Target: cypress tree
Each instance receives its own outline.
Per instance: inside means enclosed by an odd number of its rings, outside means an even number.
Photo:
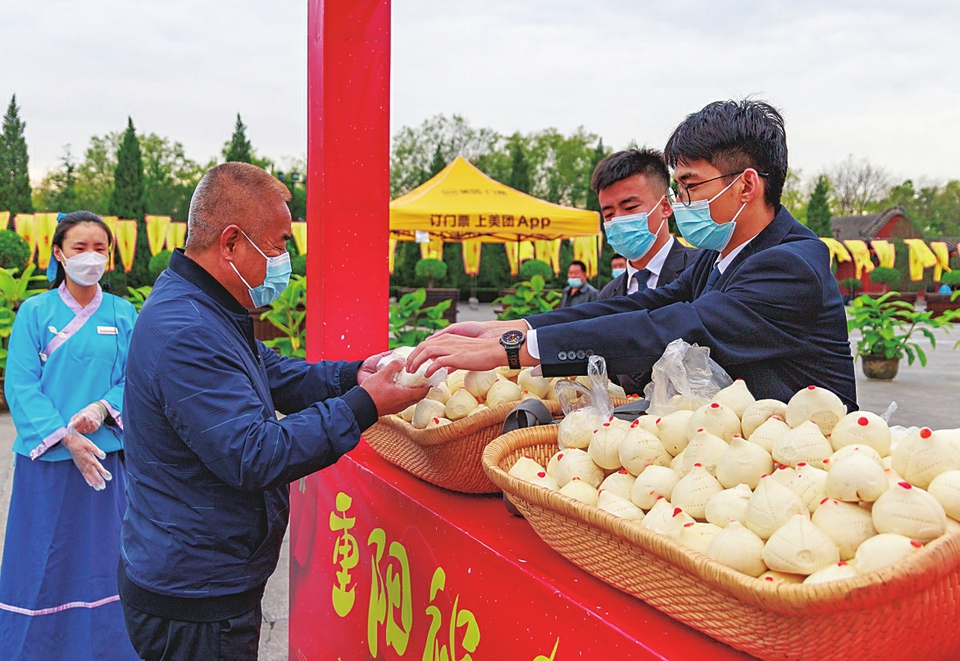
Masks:
[[[443,145],[442,141],[437,144],[432,161],[429,167],[429,174],[426,178],[425,181],[435,176],[447,166],[447,163],[443,153]]]
[[[510,139],[511,170],[507,184],[516,190],[529,194],[532,188],[531,173],[530,163],[527,159],[526,149],[524,147],[522,139],[519,134],[514,134]]]
[[[128,117],[128,124],[117,152],[117,164],[114,174],[114,185],[109,204],[109,214],[124,219],[136,219],[138,229],[136,250],[133,267],[127,275],[128,283],[134,287],[153,284],[148,269],[150,257],[146,227],[143,220],[145,209],[145,193],[142,154],[132,119]],[[119,252],[116,263],[120,265]]]
[[[252,163],[253,156],[251,143],[246,136],[246,125],[242,122],[240,114],[238,113],[234,132],[226,150],[224,154],[225,161],[230,162],[235,162]]]
[[[3,120],[2,134],[0,134],[0,210],[6,210],[14,214],[33,211],[28,170],[28,158],[26,142],[24,136],[25,122],[21,121],[15,95],[13,95]]]
[[[833,237],[831,223],[832,213],[830,209],[829,196],[830,186],[826,175],[820,175],[810,198],[807,211],[807,227],[820,237]]]

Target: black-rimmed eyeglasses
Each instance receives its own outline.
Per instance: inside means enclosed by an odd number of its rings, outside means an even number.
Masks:
[[[724,174],[699,182],[691,184],[687,184],[677,181],[672,189],[676,196],[685,207],[691,206],[691,202],[690,190],[696,187],[721,179],[732,176],[739,176],[747,170],[733,172]],[[758,176],[767,177],[768,173],[757,172]]]

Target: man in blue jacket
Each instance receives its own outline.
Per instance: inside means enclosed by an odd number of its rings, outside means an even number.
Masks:
[[[128,631],[136,652],[146,661],[181,659],[257,659],[261,616],[260,603],[266,581],[276,567],[288,518],[288,483],[330,465],[357,445],[361,433],[383,414],[399,411],[426,395],[425,389],[403,388],[393,382],[397,367],[376,371],[377,355],[362,362],[325,361],[314,364],[281,357],[254,339],[249,309],[267,305],[284,291],[291,271],[286,246],[291,230],[287,188],[262,169],[243,163],[225,163],[207,172],[196,189],[190,206],[186,252],[176,250],[144,306],[131,338],[124,411],[127,433],[128,507],[121,535],[120,593]]]
[[[680,231],[691,244],[703,250],[694,263],[672,283],[664,287],[534,316],[518,322],[476,322],[452,325],[421,344],[408,358],[409,371],[431,358],[436,360],[428,372],[442,367],[486,369],[507,363],[541,366],[545,376],[584,374],[589,355],[603,355],[612,374],[634,373],[649,369],[676,338],[711,348],[711,355],[733,378],[743,378],[755,397],[787,400],[804,386],[817,385],[835,392],[851,411],[857,409],[855,380],[842,299],[830,268],[827,248],[811,231],[799,224],[779,202],[787,172],[787,150],[783,118],[773,107],[760,101],[718,101],[689,116],[673,132],[664,151],[677,183],[677,199],[671,205]]]

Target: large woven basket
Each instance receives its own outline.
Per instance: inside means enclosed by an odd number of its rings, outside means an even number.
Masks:
[[[960,626],[956,626],[960,599],[960,533],[942,537],[909,558],[871,574],[836,582],[812,585],[772,583],[755,579],[729,568],[662,535],[565,496],[518,479],[505,472],[525,453],[544,464],[556,450],[556,428],[549,426],[515,430],[492,441],[483,452],[483,466],[491,480],[503,490],[546,543],[585,570],[621,590],[639,598],[680,621],[734,647],[764,659],[837,661],[960,660]]]
[[[363,436],[374,450],[388,461],[430,483],[450,490],[468,493],[496,493],[501,489],[488,479],[481,464],[481,455],[487,444],[502,433],[503,421],[517,403],[503,403],[447,425],[424,430],[418,429],[395,415],[381,417],[377,423],[364,432]],[[548,401],[544,403],[554,417],[561,415],[560,402]]]

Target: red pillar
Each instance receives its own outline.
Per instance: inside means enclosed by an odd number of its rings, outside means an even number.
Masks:
[[[308,0],[308,119],[307,186],[308,260],[307,343],[309,360],[359,359],[387,348],[388,332],[389,123],[390,63],[390,0]]]

